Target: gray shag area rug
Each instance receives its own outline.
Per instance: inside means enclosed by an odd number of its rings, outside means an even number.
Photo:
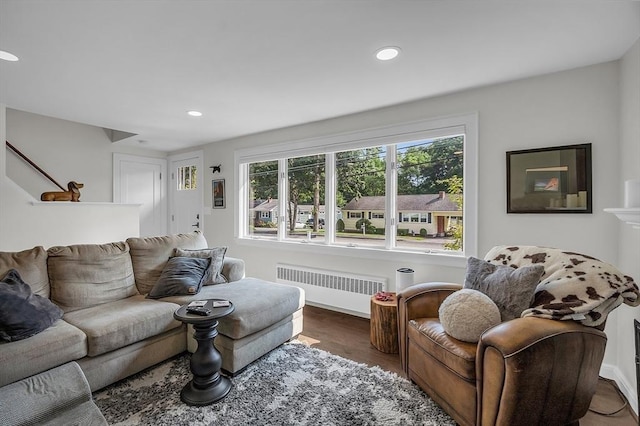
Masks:
[[[283,345],[253,363],[243,372],[232,379],[233,386],[230,392],[223,400],[208,406],[197,407],[184,404],[179,397],[182,387],[190,380],[189,355],[182,355],[94,393],[94,399],[110,425],[357,425],[455,425],[454,421],[436,404],[416,386],[406,379],[377,367],[370,367],[294,341]]]

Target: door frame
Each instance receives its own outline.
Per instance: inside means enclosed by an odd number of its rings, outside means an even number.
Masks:
[[[174,162],[186,160],[195,157],[197,170],[201,173],[198,180],[201,181],[200,201],[199,212],[200,230],[203,231],[204,227],[204,209],[205,181],[204,158],[204,150],[197,150],[168,156],[168,167],[169,169],[167,183],[168,191],[169,206],[167,218],[169,232],[173,234],[177,233],[176,222],[172,220],[175,210],[174,202],[175,204],[175,171],[173,165]]]
[[[160,183],[161,199],[160,211],[161,217],[165,219],[162,222],[163,233],[166,234],[168,229],[168,221],[167,176],[167,159],[165,158],[143,156],[113,152],[113,203],[122,203],[121,183],[122,171],[121,166],[123,162],[129,162],[141,164],[146,164],[159,165],[161,169]]]

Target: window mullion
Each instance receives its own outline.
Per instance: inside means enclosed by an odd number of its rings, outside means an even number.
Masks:
[[[386,150],[385,195],[385,249],[392,249],[396,246],[397,222],[396,214],[397,208],[397,170],[396,149],[396,145],[387,145]]]
[[[286,238],[286,230],[287,224],[286,219],[288,198],[288,176],[287,159],[278,159],[278,208],[277,237],[278,241],[284,241]]]
[[[332,244],[335,242],[336,228],[336,187],[335,162],[335,153],[327,153],[325,156],[325,232],[325,244]]]

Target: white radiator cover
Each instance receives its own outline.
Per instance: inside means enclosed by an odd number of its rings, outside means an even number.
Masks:
[[[378,292],[387,290],[387,278],[370,276],[337,271],[312,268],[303,266],[277,263],[276,282],[294,285],[304,289],[307,302],[335,308],[342,311],[358,313],[368,317],[370,313],[370,300],[372,295]]]

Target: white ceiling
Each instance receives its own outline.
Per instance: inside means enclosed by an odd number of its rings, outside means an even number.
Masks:
[[[315,121],[481,86],[619,59],[640,36],[640,1],[626,0],[447,0],[333,0],[238,0],[234,1],[96,0],[0,0],[0,49],[18,55],[20,62],[0,61],[0,102],[11,108],[137,134],[119,144],[138,144],[138,140],[146,140],[145,147],[168,151],[282,127]],[[385,45],[401,46],[401,56],[393,62],[378,62],[372,54]],[[193,108],[205,114],[198,119],[185,114]]]

